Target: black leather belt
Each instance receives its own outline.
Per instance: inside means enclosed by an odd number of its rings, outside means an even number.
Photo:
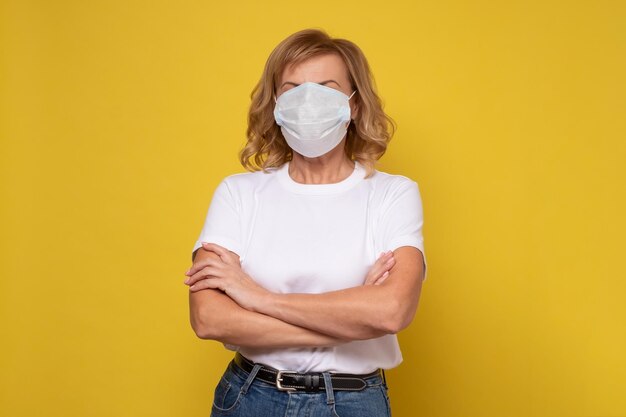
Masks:
[[[281,391],[293,391],[302,390],[312,392],[325,390],[325,382],[321,372],[304,373],[300,373],[293,371],[284,371],[263,365],[257,373],[256,378],[274,385]],[[381,371],[380,369],[368,374],[358,374],[330,373],[333,390],[342,390],[359,391],[364,389],[367,385],[366,378],[377,376],[381,376]],[[248,373],[251,372],[255,364],[237,352],[232,362]]]

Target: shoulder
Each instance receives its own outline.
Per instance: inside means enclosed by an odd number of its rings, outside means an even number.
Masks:
[[[238,194],[241,195],[245,195],[260,188],[261,188],[275,177],[278,168],[268,168],[264,171],[259,171],[236,173],[225,176],[219,185],[219,187],[226,187],[230,193],[234,195]]]
[[[371,178],[371,185],[375,194],[379,196],[384,200],[392,200],[400,195],[407,193],[419,193],[419,186],[416,180],[404,175],[387,173],[383,171],[375,170]]]
[[[413,179],[407,176],[398,174],[390,174],[385,172],[377,171],[371,178],[375,180],[372,184],[373,197],[371,200],[375,214],[383,224],[392,225],[399,227],[408,224],[415,225],[420,223],[423,213],[422,200],[418,183]]]

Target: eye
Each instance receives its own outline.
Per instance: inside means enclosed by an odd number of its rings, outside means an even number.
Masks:
[[[286,84],[279,88],[279,89],[276,95],[278,97],[287,91],[294,88],[296,86],[292,84]]]

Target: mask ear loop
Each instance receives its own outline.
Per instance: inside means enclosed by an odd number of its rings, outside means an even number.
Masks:
[[[357,91],[358,90],[354,90],[352,94],[351,94],[348,99],[349,101],[352,97]],[[350,119],[352,120],[348,121],[348,125],[345,127],[348,127],[351,121],[355,120],[354,119]]]

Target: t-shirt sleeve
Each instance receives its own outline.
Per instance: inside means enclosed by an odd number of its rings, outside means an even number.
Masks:
[[[392,193],[389,203],[382,213],[380,233],[383,251],[394,250],[402,246],[413,246],[420,250],[424,259],[424,281],[426,278],[426,260],[424,248],[423,227],[423,210],[421,196],[418,184],[415,181],[411,180],[405,182]]]
[[[241,257],[241,232],[240,211],[227,180],[228,179],[224,179],[215,190],[207,212],[202,230],[193,247],[192,253],[202,246],[202,242],[214,243],[236,253]]]

